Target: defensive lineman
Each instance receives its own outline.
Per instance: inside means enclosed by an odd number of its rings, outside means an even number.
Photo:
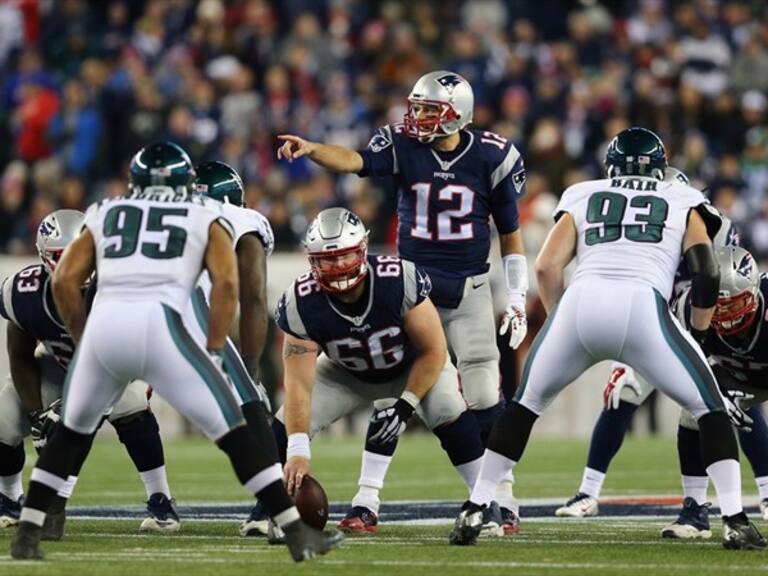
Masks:
[[[239,481],[270,508],[270,514],[284,530],[293,559],[299,561],[327,552],[341,542],[340,535],[325,535],[304,525],[283,485],[280,465],[270,456],[275,450],[264,449],[274,440],[268,435],[258,438],[247,428],[221,368],[227,330],[235,315],[238,289],[237,269],[228,224],[222,217],[220,204],[189,192],[193,170],[186,152],[171,143],[152,144],[138,153],[131,162],[131,195],[98,203],[88,209],[83,233],[67,248],[53,278],[54,297],[63,319],[78,347],[65,386],[62,424],[44,450],[32,474],[28,495],[10,553],[16,559],[40,559],[40,532],[53,496],[64,485],[78,450],[93,434],[105,409],[112,405],[130,380],[138,378],[151,382],[155,390],[193,422],[229,456]],[[208,272],[212,283],[207,352],[193,341],[180,317],[203,266]],[[79,287],[97,269],[99,276],[98,290],[87,324]]]
[[[494,331],[495,321],[488,278],[491,215],[499,233],[509,303],[500,330],[503,335],[509,331],[509,346],[517,348],[527,332],[525,305],[528,278],[516,202],[525,189],[525,172],[521,155],[512,143],[497,134],[469,128],[473,115],[474,96],[471,85],[461,76],[449,71],[434,71],[419,78],[408,97],[408,109],[402,124],[386,125],[376,131],[365,150],[356,151],[333,145],[310,142],[293,135],[280,136],[285,142],[277,154],[291,161],[305,155],[325,169],[367,176],[394,176],[398,189],[398,248],[400,256],[414,262],[431,276],[433,288],[431,297],[438,310],[450,350],[456,360],[464,397],[477,420],[485,440],[501,410],[498,366],[499,358]],[[353,507],[340,527],[350,531],[365,530],[368,517],[374,519],[378,510],[380,485],[396,445],[392,442],[385,448],[366,442],[358,493],[353,500]],[[511,476],[501,485],[497,496],[509,534],[518,530]]]
[[[37,450],[42,449],[59,418],[63,381],[74,352],[74,344],[60,318],[53,300],[51,277],[64,250],[81,230],[84,214],[75,210],[59,210],[44,217],[38,229],[36,244],[41,263],[26,267],[2,283],[0,303],[0,316],[7,319],[8,352],[12,379],[0,391],[0,527],[17,525],[23,499],[21,476],[25,458],[23,440],[30,433]],[[146,394],[146,384],[136,381],[128,386],[108,417],[134,463],[146,488],[148,516],[141,522],[140,531],[175,532],[180,526],[178,517],[173,507],[165,469],[162,443],[157,422],[149,407]],[[66,500],[72,493],[80,467],[87,455],[87,449],[79,456],[78,463],[47,517],[44,538],[58,540],[63,536]],[[38,343],[42,343],[46,352],[37,359],[35,353]]]
[[[616,136],[607,150],[606,165],[608,178],[575,185],[565,191],[555,212],[556,223],[537,258],[536,267],[541,298],[549,317],[535,340],[525,364],[522,381],[516,397],[495,425],[484,456],[479,478],[468,501],[463,506],[450,536],[451,544],[472,544],[476,540],[484,506],[490,501],[497,481],[520,460],[535,420],[561,390],[595,362],[613,358],[632,366],[657,387],[675,400],[696,419],[700,430],[703,461],[717,491],[724,523],[723,543],[728,549],[765,548],[766,541],[743,513],[737,443],[724,404],[709,366],[694,338],[704,338],[717,300],[719,273],[707,231],[701,193],[682,184],[662,182],[667,155],[659,137],[643,128],[630,128]],[[681,252],[691,272],[691,334],[684,331],[667,306]],[[569,289],[564,290],[563,269],[576,255],[579,262]]]

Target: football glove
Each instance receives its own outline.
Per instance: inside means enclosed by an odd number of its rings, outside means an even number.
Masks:
[[[39,454],[47,445],[48,439],[51,438],[55,430],[59,423],[62,404],[62,400],[57,398],[47,409],[34,411],[29,414],[31,436],[34,448]]]
[[[753,399],[754,395],[738,390],[723,390],[722,393],[727,414],[735,427],[740,430],[746,432],[750,432],[754,421],[744,410],[741,406],[742,402]]]
[[[523,341],[527,333],[527,319],[524,306],[514,305],[509,305],[506,310],[498,333],[503,336],[509,332],[509,346],[513,349],[517,349]]]
[[[621,398],[621,391],[626,386],[631,389],[636,396],[641,395],[641,389],[633,371],[630,367],[617,365],[612,371],[603,393],[604,403],[604,409],[618,409]]]
[[[406,428],[407,421],[410,419],[415,409],[412,405],[400,397],[395,404],[387,408],[375,411],[371,419],[371,423],[375,427],[376,431],[369,439],[373,444],[385,444],[397,440]]]

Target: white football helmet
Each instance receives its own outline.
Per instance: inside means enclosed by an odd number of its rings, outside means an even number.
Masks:
[[[719,335],[731,335],[739,332],[751,325],[755,318],[759,302],[759,290],[760,278],[758,266],[752,255],[743,248],[735,246],[727,246],[716,249],[716,255],[720,269],[720,278],[719,295],[711,324]]]
[[[680,170],[671,166],[667,166],[664,171],[664,182],[678,182],[688,186],[690,186],[690,181],[687,175]]]
[[[53,212],[44,218],[39,225],[36,238],[36,248],[46,270],[52,274],[64,250],[78,235],[82,227],[84,219],[84,214],[78,210],[62,209]]]
[[[367,244],[368,232],[359,217],[349,210],[342,208],[330,208],[320,212],[309,226],[303,243],[308,255],[313,277],[323,289],[333,292],[343,292],[352,289],[364,279],[367,273]]]
[[[434,138],[454,134],[473,121],[474,96],[471,85],[464,77],[450,71],[440,70],[423,75],[416,83],[408,97],[408,108],[403,120],[406,134],[423,142],[431,142]],[[426,115],[419,114],[425,106],[435,108],[435,113]]]

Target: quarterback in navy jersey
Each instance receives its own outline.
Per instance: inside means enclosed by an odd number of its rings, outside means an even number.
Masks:
[[[37,236],[37,247],[42,263],[28,266],[4,280],[0,289],[0,315],[8,321],[7,334],[11,379],[0,391],[0,520],[0,526],[12,526],[18,523],[22,490],[21,475],[25,458],[22,440],[31,433],[35,447],[41,450],[59,418],[63,381],[76,348],[55,307],[51,284],[52,273],[64,248],[79,233],[84,217],[83,213],[73,210],[58,210],[41,221]],[[141,531],[163,532],[176,531],[180,525],[172,504],[165,471],[163,449],[157,422],[148,405],[145,384],[137,381],[128,388],[109,415],[109,419],[137,468],[147,490],[148,501],[148,515],[141,524]],[[46,524],[46,538],[57,539],[62,538],[65,515],[63,507],[78,477],[71,476]],[[45,353],[36,358],[37,343],[44,345]],[[82,455],[81,466],[88,451]]]
[[[305,242],[312,271],[298,278],[279,300],[276,318],[278,326],[285,332],[284,351],[285,404],[277,413],[272,427],[286,461],[284,472],[289,492],[295,490],[310,471],[310,438],[350,412],[378,401],[371,425],[373,431],[370,441],[378,445],[394,444],[415,411],[438,437],[454,466],[469,488],[477,472],[483,448],[476,420],[469,413],[459,390],[456,369],[450,363],[437,312],[429,299],[431,285],[429,277],[412,262],[393,256],[367,256],[367,231],[355,213],[338,207],[322,211],[309,227]],[[374,470],[363,467],[363,477],[375,476],[380,490],[389,460],[374,461]],[[366,532],[377,531],[378,489],[375,502],[366,508]]]
[[[518,348],[527,331],[525,301],[528,284],[528,273],[518,218],[517,200],[525,191],[526,177],[522,157],[513,144],[498,134],[471,128],[474,100],[472,88],[465,78],[450,71],[436,71],[424,75],[417,81],[408,97],[408,108],[401,124],[386,125],[376,131],[365,150],[356,151],[337,146],[308,141],[293,135],[279,136],[284,142],[277,155],[290,161],[303,156],[332,171],[355,173],[361,176],[392,176],[398,188],[398,251],[400,256],[414,262],[430,275],[433,285],[431,298],[438,309],[449,347],[460,374],[463,394],[480,427],[485,440],[501,409],[495,324],[488,278],[491,216],[499,233],[508,303],[500,329],[502,335],[508,334],[510,348]],[[511,476],[503,483],[499,495],[511,509],[514,505]],[[377,458],[388,454],[369,444],[363,459],[373,452]]]

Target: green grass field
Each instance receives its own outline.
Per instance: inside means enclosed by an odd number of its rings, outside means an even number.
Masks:
[[[384,525],[378,536],[349,538],[340,550],[304,565],[293,565],[285,548],[268,546],[263,539],[240,539],[236,522],[202,521],[182,517],[183,531],[175,536],[146,536],[137,534],[137,520],[69,520],[65,541],[45,544],[48,561],[41,563],[11,561],[7,554],[11,530],[0,533],[0,575],[125,575],[339,574],[349,570],[364,574],[509,574],[512,569],[521,574],[668,574],[763,573],[768,571],[768,554],[724,551],[719,544],[719,520],[713,519],[714,540],[707,542],[662,541],[657,535],[667,519],[634,520],[625,518],[600,518],[581,521],[524,520],[521,535],[498,540],[488,540],[468,549],[447,546],[448,526]],[[236,482],[225,457],[205,441],[196,439],[166,443],[166,457],[172,489],[180,505],[219,502],[246,504],[251,501]],[[402,440],[382,496],[387,500],[463,500],[467,494],[433,437],[413,434]],[[617,458],[605,484],[604,496],[679,493],[674,440],[628,440]],[[517,471],[516,493],[520,499],[570,496],[577,488],[587,448],[586,442],[534,439]],[[146,497],[121,444],[99,440],[84,470],[71,506],[138,506]],[[355,492],[361,439],[324,438],[313,444],[314,472],[333,501],[347,502]],[[750,471],[744,470],[745,493],[756,493]]]

